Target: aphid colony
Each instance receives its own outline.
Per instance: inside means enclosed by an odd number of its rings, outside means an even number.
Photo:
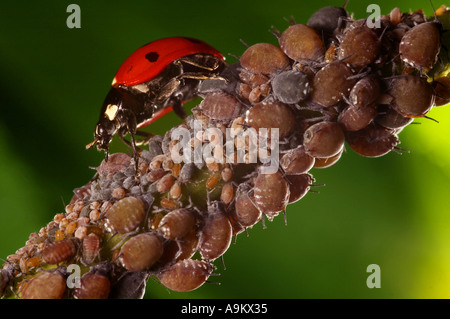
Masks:
[[[143,296],[147,279],[152,277],[171,290],[190,291],[203,285],[215,269],[213,261],[221,257],[230,246],[233,237],[260,222],[271,221],[290,204],[304,197],[314,182],[310,169],[329,167],[338,161],[343,153],[345,141],[356,152],[364,156],[377,157],[397,149],[399,132],[416,118],[424,116],[433,106],[446,104],[450,95],[448,77],[440,77],[444,52],[441,48],[443,32],[441,23],[435,19],[428,20],[421,10],[403,14],[397,9],[380,19],[380,28],[370,28],[365,20],[353,20],[343,8],[327,7],[315,13],[306,25],[293,23],[283,32],[273,29],[279,44],[259,43],[246,48],[238,63],[226,66],[218,78],[202,80],[196,93],[204,98],[180,126],[190,133],[189,148],[205,142],[215,142],[217,146],[208,161],[176,163],[170,154],[180,141],[171,138],[171,131],[148,140],[148,149],[140,152],[137,164],[132,156],[121,153],[111,154],[108,160],[101,163],[94,178],[84,186],[75,190],[75,195],[64,213],[57,214],[51,222],[37,233],[32,233],[24,246],[8,257],[0,276],[0,294],[12,298],[101,298],[116,297],[139,298]],[[278,129],[279,145],[279,167],[273,174],[263,174],[264,163],[249,152],[249,144],[243,134],[252,128]],[[207,134],[206,128],[215,128],[225,135],[229,128],[234,149],[244,149],[243,161],[227,157],[216,138]],[[66,281],[70,274],[67,268],[72,263],[81,268],[80,285],[75,288],[67,288]],[[448,15],[447,7],[437,10],[437,18]],[[202,122],[203,130],[194,131],[194,121]]]

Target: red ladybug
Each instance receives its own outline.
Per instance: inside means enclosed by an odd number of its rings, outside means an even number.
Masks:
[[[181,103],[196,97],[199,84],[203,80],[211,78],[219,78],[219,74],[225,66],[224,58],[219,51],[202,41],[196,39],[184,37],[172,37],[154,41],[143,46],[130,55],[120,67],[113,80],[112,86],[103,103],[100,114],[100,118],[96,126],[94,135],[96,139],[85,147],[90,148],[96,145],[99,150],[105,150],[108,157],[108,146],[116,132],[125,143],[130,144],[124,137],[129,132],[131,136],[131,146],[136,155],[136,142],[133,135],[138,134],[148,137],[140,143],[144,143],[153,134],[136,131],[139,129],[150,124],[165,114],[173,110],[181,117],[186,116]]]

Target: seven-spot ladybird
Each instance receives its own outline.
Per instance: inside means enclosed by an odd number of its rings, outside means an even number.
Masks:
[[[197,96],[197,88],[202,80],[213,78],[220,78],[218,75],[225,65],[224,58],[220,52],[206,43],[196,39],[184,37],[172,37],[154,41],[143,46],[130,55],[120,67],[113,80],[112,86],[103,103],[100,114],[100,118],[96,126],[94,135],[96,139],[85,147],[90,148],[96,145],[99,150],[105,150],[108,157],[108,147],[113,135],[117,134],[126,143],[130,145],[123,137],[129,132],[131,136],[131,148],[136,155],[135,134],[148,136],[152,134],[139,132],[136,130],[152,123],[163,115],[173,110],[182,118],[185,114],[181,104]]]

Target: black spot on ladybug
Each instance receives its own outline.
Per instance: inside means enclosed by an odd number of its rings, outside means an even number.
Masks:
[[[152,63],[157,61],[159,57],[159,54],[156,52],[153,51],[148,53],[145,56],[145,57],[149,62],[153,62]]]

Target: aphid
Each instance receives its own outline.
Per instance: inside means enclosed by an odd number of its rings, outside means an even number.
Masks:
[[[283,104],[275,102],[270,102],[266,103],[262,102],[255,105],[251,108],[247,114],[246,121],[247,124],[252,127],[258,132],[260,128],[261,129],[267,128],[265,129],[277,128],[279,133],[279,138],[285,137],[291,133],[295,128],[296,123],[294,114],[292,110],[287,106]],[[268,134],[272,134],[269,131]]]
[[[157,190],[159,193],[163,193],[169,191],[173,184],[175,180],[172,174],[168,173],[162,177],[157,183],[156,186]]]
[[[351,148],[357,153],[363,156],[370,157],[378,157],[386,154],[395,148],[399,143],[398,137],[396,136],[395,131],[383,127],[376,124],[372,124],[361,130],[354,132],[346,132],[346,140]]]
[[[348,96],[356,81],[354,78],[349,78],[353,75],[353,71],[345,64],[339,61],[336,61],[328,64],[317,72],[312,82],[311,98],[313,102],[322,105],[326,107],[331,106],[336,104],[344,98],[344,96]]]
[[[399,47],[399,51],[402,61],[411,66],[417,69],[422,73],[426,73],[432,69],[437,60],[440,50],[441,44],[442,24],[436,20],[429,22],[421,23],[416,25],[405,34],[401,40]]]
[[[303,174],[309,171],[314,165],[315,159],[311,156],[307,154],[304,147],[301,144],[299,147],[290,150],[284,154],[280,160],[280,165],[285,173],[289,175],[296,175]]]
[[[209,176],[206,182],[206,187],[209,189],[213,189],[217,184],[220,180],[221,176],[218,174],[211,174],[213,175]]]
[[[339,151],[336,155],[326,158],[317,158],[315,159],[314,168],[327,168],[337,163],[343,154],[344,148],[342,148],[340,152]]]
[[[146,283],[149,276],[148,272],[144,271],[140,272],[127,272],[120,277],[117,282],[115,282],[111,289],[109,296],[110,299],[142,299],[145,293],[146,289]]]
[[[101,175],[106,175],[115,173],[123,170],[130,166],[131,157],[127,154],[123,153],[114,153],[109,156],[107,161],[103,160],[100,165],[97,169],[97,172]]]
[[[117,133],[121,139],[130,132],[133,150],[136,156],[134,136],[137,132],[136,130],[150,124],[173,109],[180,117],[185,115],[181,104],[194,98],[199,84],[204,79],[215,77],[225,65],[223,55],[212,47],[200,40],[183,37],[172,37],[154,41],[138,49],[125,60],[118,70],[114,78],[112,86],[103,103],[100,114],[100,118],[96,126],[94,141],[86,146],[90,148],[96,145],[98,149],[108,152],[108,147],[113,135]]]
[[[206,95],[205,99],[201,102],[200,106],[202,113],[212,119],[220,121],[228,121],[233,119],[237,117],[241,110],[241,103],[237,99],[232,96],[228,94],[219,92],[220,93],[213,93]]]
[[[229,220],[224,211],[223,208],[219,202],[212,202],[208,208],[208,213],[204,218],[204,224],[201,230],[200,240],[198,249],[203,259],[212,261],[224,254],[230,245],[232,237],[232,227]]]
[[[156,169],[152,169],[146,174],[148,182],[154,182],[158,180],[164,176],[165,174],[165,170],[162,168],[154,168]]]
[[[212,273],[213,267],[208,261],[188,259],[182,260],[164,269],[158,276],[162,284],[166,287],[174,291],[183,292],[191,291],[196,289],[203,285]]]
[[[126,190],[121,187],[119,187],[112,190],[111,196],[116,199],[120,199],[119,200],[124,198],[126,194]]]
[[[391,129],[398,129],[406,126],[410,124],[413,120],[413,118],[403,116],[392,108],[391,106],[384,105],[379,107],[378,113],[374,120],[378,124],[386,128]]]
[[[161,199],[160,203],[161,207],[165,208],[169,210],[173,210],[179,207],[179,205],[176,200],[170,199],[165,197]]]
[[[176,199],[180,197],[182,193],[182,190],[180,184],[177,182],[175,182],[170,189],[169,194],[171,198]]]
[[[323,33],[329,35],[333,34],[333,33],[339,26],[339,22],[344,20],[348,15],[344,7],[327,6],[327,7],[322,8],[315,12],[308,20],[307,25],[313,28],[319,32],[319,35]]]
[[[9,263],[6,267],[0,270],[0,297],[2,297],[5,292],[5,289],[14,275],[14,267],[10,264]]]
[[[196,171],[196,167],[194,163],[185,163],[182,167],[180,171],[180,176],[179,174],[178,180],[182,183],[186,183],[190,182],[194,178]]]
[[[195,218],[193,213],[186,209],[182,208],[170,212],[165,215],[160,221],[158,229],[160,230],[163,237],[169,239],[173,240],[182,238],[188,234],[193,228],[195,223]]]
[[[125,268],[130,271],[141,271],[146,270],[156,263],[163,253],[163,243],[160,237],[153,233],[142,233],[135,236],[128,240],[121,248],[121,259]]]
[[[235,205],[235,210],[234,214],[236,219],[238,223],[245,227],[251,227],[255,224],[260,220],[262,215],[260,210],[254,205],[253,201],[250,196],[250,192],[251,188],[250,185],[244,183],[240,184],[236,192]]]
[[[229,204],[233,199],[234,195],[234,191],[233,186],[231,182],[228,182],[224,184],[221,191],[221,195],[220,197],[221,201],[225,204]]]
[[[310,189],[310,187],[315,180],[311,174],[305,173],[306,174],[294,175],[287,175],[286,178],[288,182],[289,186],[290,193],[289,200],[289,204],[293,203],[298,201],[306,195]]]
[[[279,212],[285,210],[286,206],[287,206],[290,193],[288,184],[283,175],[283,174],[278,171],[276,173],[270,174],[266,174],[258,173],[258,174],[254,182],[254,202],[261,212],[271,220],[278,215]]]
[[[279,39],[280,46],[284,53],[290,58],[296,61],[311,60],[317,60],[323,56],[325,52],[325,48],[321,36],[311,27],[301,24],[290,25],[290,27],[284,31]]]
[[[143,201],[137,198],[133,197],[126,197],[113,204],[106,213],[108,227],[110,227],[112,231],[122,234],[132,231],[138,227],[144,219],[145,215],[145,209]]]
[[[90,233],[90,234],[84,237],[82,243],[82,253],[83,261],[88,264],[91,264],[95,259],[98,256],[100,247],[100,238],[94,233]]]
[[[449,76],[445,76],[438,79],[437,79],[433,82],[434,92],[436,96],[435,101],[435,106],[440,106],[448,104],[450,101],[450,78]]]
[[[66,289],[66,279],[57,271],[53,272],[42,272],[38,274],[30,280],[30,282],[26,283],[23,287],[20,295],[22,299],[61,299],[63,296]]]
[[[69,239],[68,240],[64,240],[48,244],[43,251],[42,256],[44,261],[49,264],[57,264],[61,262],[65,261],[74,255],[76,251],[75,243]]]
[[[381,93],[381,84],[379,78],[373,75],[365,77],[361,79],[355,84],[350,92],[349,97],[351,104],[358,107],[362,107],[366,106],[371,105],[375,102]]]
[[[222,179],[225,183],[226,182],[230,181],[233,175],[233,171],[228,167],[226,167],[222,170],[221,175]]]
[[[313,157],[319,158],[330,157],[336,154],[343,148],[345,140],[344,134],[341,128],[338,123],[332,122],[322,121],[311,126],[305,131],[303,145],[305,149],[306,153]]]
[[[432,86],[425,80],[417,76],[409,75],[402,75],[394,78],[391,83],[388,93],[394,98],[392,106],[398,112],[404,116],[415,118],[424,116],[432,107],[434,102],[434,98]]]
[[[283,52],[280,48],[272,44],[266,43],[259,43],[249,47],[243,54],[240,59],[241,66],[248,71],[255,73],[272,74],[283,70],[289,67],[290,63],[288,58]]]
[[[81,286],[75,289],[73,296],[77,299],[107,299],[109,295],[111,288],[111,283],[107,275],[103,272],[94,270],[83,275],[80,281]]]
[[[298,103],[306,99],[309,94],[310,90],[310,85],[308,77],[305,73],[293,70],[288,71],[276,75],[272,81],[272,87],[273,93],[276,98],[283,103],[292,104]]]
[[[344,34],[337,51],[337,55],[339,59],[345,59],[345,62],[351,65],[358,71],[375,61],[380,51],[381,43],[376,33],[370,28],[364,25],[363,25],[352,28]]]
[[[338,122],[342,127],[344,131],[357,131],[362,129],[368,125],[375,117],[377,114],[377,110],[375,105],[368,105],[360,106],[350,105],[340,113],[338,118]]]

